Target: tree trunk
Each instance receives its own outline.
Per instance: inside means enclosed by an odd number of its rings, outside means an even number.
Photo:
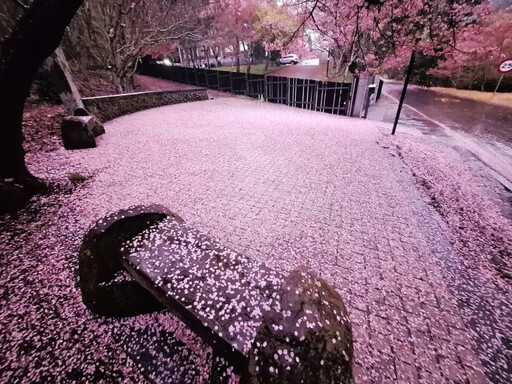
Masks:
[[[131,57],[127,57],[124,61],[119,63],[119,67],[115,71],[115,76],[116,78],[115,83],[116,87],[121,94],[125,93],[129,93],[135,89],[134,76],[137,69],[138,57],[139,56],[135,55]]]
[[[216,50],[214,50],[214,52],[216,64],[217,67],[221,67],[222,65],[220,58],[220,48],[216,48]]]
[[[185,64],[183,59],[182,48],[180,44],[178,46],[178,50],[180,62],[180,63],[183,67],[184,65]]]
[[[344,71],[342,81],[343,83],[346,82],[346,78],[347,80],[350,65],[353,61],[355,59],[353,50],[351,51],[349,59],[347,63],[345,63]]]
[[[236,72],[239,73],[240,71],[240,42],[238,36],[236,38],[236,43],[234,51],[236,60]]]
[[[207,62],[207,68],[210,69],[210,57],[209,53],[210,47],[207,45],[205,49],[205,54]]]
[[[130,71],[126,71],[122,73],[119,77],[118,81],[120,92],[121,94],[128,93],[132,92],[134,89],[134,72]]]
[[[122,81],[120,76],[114,73],[113,74],[113,82],[115,87],[118,94],[123,94],[123,88]]]
[[[128,93],[133,91],[134,89],[134,84],[133,75],[128,75],[120,80],[123,88],[124,93]]]
[[[31,85],[39,68],[50,54],[56,50],[67,26],[80,6],[83,0],[35,0],[18,21],[10,35],[3,43],[0,58],[0,177],[7,178],[13,178],[23,184],[30,184],[35,178],[31,175],[26,166],[24,156],[22,126],[22,119],[25,100],[29,94]]]
[[[487,72],[485,68],[483,67],[482,66],[483,74],[483,81],[481,87],[481,91],[483,92],[485,91],[485,87],[487,80]]]
[[[18,82],[14,76],[10,79],[0,79],[0,86],[2,90],[2,96],[0,96],[0,120],[2,123],[0,127],[0,178],[12,178],[20,180],[26,177],[30,177],[30,173],[26,167],[24,157],[22,125],[22,120],[24,105],[26,99],[29,93],[32,81],[27,79],[21,79]]]
[[[265,59],[265,71],[267,71],[269,67],[271,59],[271,55],[269,51]]]
[[[247,48],[247,52],[249,56],[249,60],[248,61],[246,73],[249,74],[250,74],[251,68],[251,66],[253,62],[252,55],[253,51],[252,48],[252,44],[248,44]]]

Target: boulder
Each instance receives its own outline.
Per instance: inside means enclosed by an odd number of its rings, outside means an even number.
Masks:
[[[353,354],[352,331],[346,308],[339,294],[326,282],[305,269],[297,269],[288,276],[279,291],[280,299],[280,308],[274,308],[264,315],[263,321],[254,341],[249,357],[248,375],[247,380],[251,384],[284,383],[305,383],[310,384],[319,383],[352,383],[352,364]]]
[[[95,122],[93,128],[92,126],[92,131],[95,137],[97,137],[105,133],[104,125],[103,124],[99,119],[92,115],[89,111],[82,107],[77,107],[73,112],[74,117],[75,116],[79,116],[83,117],[87,116],[91,116],[95,118]]]
[[[24,207],[33,194],[28,188],[18,184],[13,181],[5,180],[0,180],[0,215],[7,213],[13,213],[18,211]]]
[[[94,116],[95,121],[92,131],[95,137],[97,137],[105,133],[105,129],[104,126],[100,120],[95,117]]]
[[[61,130],[64,147],[69,150],[72,149],[77,149],[92,148],[96,147],[95,136],[93,132],[95,123],[95,118],[92,116],[69,116],[64,118],[61,124]]]

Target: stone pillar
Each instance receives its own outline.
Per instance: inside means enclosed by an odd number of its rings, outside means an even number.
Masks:
[[[247,376],[243,378],[250,384],[297,383],[320,384],[334,383],[348,384],[352,383],[353,346],[352,329],[344,303],[338,292],[322,279],[317,277],[305,268],[300,268],[293,271],[286,279],[278,293],[280,298],[280,308],[274,308],[265,315],[250,352]]]
[[[79,92],[73,80],[71,72],[63,51],[60,47],[46,60],[45,65],[49,71],[51,81],[56,88],[68,114],[71,116],[76,108],[84,108]]]

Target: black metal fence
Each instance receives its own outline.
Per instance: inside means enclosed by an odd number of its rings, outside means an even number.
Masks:
[[[384,81],[381,77],[381,79],[379,79],[378,89],[377,90],[376,101],[378,101],[379,100],[381,96],[384,83]]]
[[[239,73],[200,68],[179,67],[148,63],[139,67],[140,74],[207,88],[240,95],[244,95],[274,103],[283,104],[299,108],[340,115],[350,115],[353,100],[355,96],[355,88],[353,83],[326,82],[307,79],[291,78],[276,76]]]

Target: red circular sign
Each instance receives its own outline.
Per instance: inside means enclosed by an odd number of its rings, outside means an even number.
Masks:
[[[503,74],[508,73],[512,71],[512,59],[507,59],[500,64],[498,71]]]

